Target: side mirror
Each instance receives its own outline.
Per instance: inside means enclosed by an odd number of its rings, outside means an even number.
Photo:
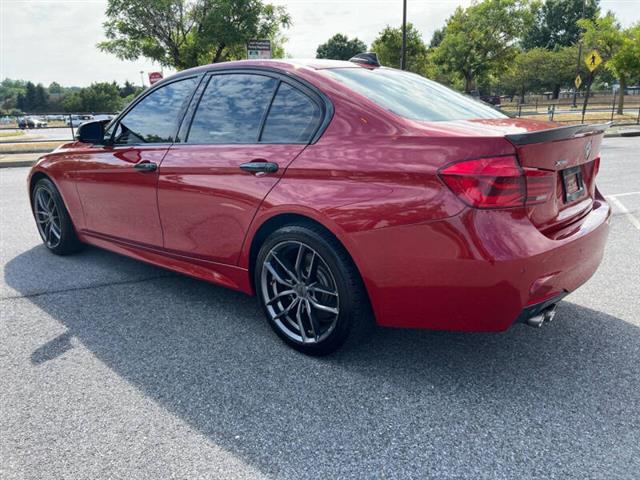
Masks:
[[[97,144],[102,144],[104,141],[104,134],[105,120],[97,120],[95,121],[89,121],[84,123],[79,126],[76,132],[76,140],[84,143]]]

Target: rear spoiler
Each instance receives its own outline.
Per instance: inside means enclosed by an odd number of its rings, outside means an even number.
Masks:
[[[576,125],[566,126],[517,134],[504,135],[506,139],[516,146],[523,145],[561,140],[573,138],[579,136],[583,136],[603,133],[608,128],[612,125],[612,122],[598,124]]]

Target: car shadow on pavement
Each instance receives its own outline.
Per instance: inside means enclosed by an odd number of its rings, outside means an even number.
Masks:
[[[560,303],[557,321],[538,330],[518,324],[504,334],[473,334],[377,329],[367,341],[324,358],[309,358],[288,348],[271,332],[254,298],[182,276],[162,277],[160,269],[148,268],[148,277],[133,283],[116,283],[55,293],[30,295],[26,298],[66,327],[65,333],[32,352],[34,369],[81,344],[131,385],[220,445],[266,474],[286,478],[327,478],[347,476],[449,476],[465,472],[464,476],[525,476],[595,478],[607,471],[609,478],[625,477],[638,466],[638,393],[640,389],[640,328],[615,317],[567,302]],[[36,284],[25,288],[24,273],[44,247],[36,247],[12,259],[5,267],[5,282],[15,290],[39,291]],[[90,248],[83,254],[84,268],[109,269],[130,261]],[[48,285],[45,272],[31,281]],[[64,269],[65,257],[53,260]]]

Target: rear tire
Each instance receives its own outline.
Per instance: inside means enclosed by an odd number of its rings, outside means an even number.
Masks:
[[[295,349],[310,355],[324,355],[334,352],[343,345],[348,338],[359,341],[372,324],[368,299],[360,275],[344,247],[321,227],[306,224],[285,226],[275,231],[265,240],[257,256],[254,279],[257,295],[270,325],[280,338]]]
[[[32,191],[32,210],[40,236],[48,250],[57,255],[67,255],[79,251],[83,245],[78,238],[62,198],[54,184],[48,178],[43,178],[36,183]]]

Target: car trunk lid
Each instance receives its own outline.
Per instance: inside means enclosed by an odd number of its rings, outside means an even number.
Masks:
[[[505,138],[514,145],[519,162],[524,169],[535,169],[553,173],[555,177],[555,189],[544,203],[527,207],[531,221],[544,233],[552,233],[577,220],[591,210],[595,196],[595,179],[599,166],[599,154],[604,132],[609,124],[600,125],[580,125],[538,130],[524,133],[506,134]]]
[[[576,221],[591,210],[595,196],[595,178],[599,165],[599,154],[604,131],[610,124],[561,126],[552,122],[510,118],[439,122],[417,122],[419,127],[427,129],[431,135],[458,137],[476,137],[479,141],[501,137],[514,147],[518,162],[524,171],[527,181],[527,213],[534,225],[545,234],[551,234]],[[535,192],[535,184],[530,180],[536,180],[536,176],[547,176],[547,181],[538,184],[545,185],[546,192]],[[536,193],[544,194],[544,201],[536,203],[535,198]]]

